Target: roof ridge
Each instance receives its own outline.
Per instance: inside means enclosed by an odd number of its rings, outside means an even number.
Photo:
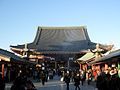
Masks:
[[[38,30],[39,28],[44,29],[81,29],[82,28],[87,29],[87,26],[38,26]]]

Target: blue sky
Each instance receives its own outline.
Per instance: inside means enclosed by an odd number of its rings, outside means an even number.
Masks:
[[[34,40],[38,26],[83,26],[83,25],[87,26],[88,33],[91,40],[92,41],[97,43],[108,44],[114,44],[116,48],[120,48],[120,0],[0,0],[0,48],[6,49],[8,50],[11,48],[8,46],[13,45],[22,44],[31,42]]]

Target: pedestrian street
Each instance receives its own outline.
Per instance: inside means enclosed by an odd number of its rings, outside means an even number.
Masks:
[[[34,82],[34,84],[37,89],[38,90],[66,90],[66,84],[65,83],[58,80],[49,80],[51,81],[46,82],[44,86],[40,83],[42,82]],[[83,86],[81,84],[80,86],[81,90],[95,90],[95,87],[92,83],[92,85],[87,85],[86,81]],[[75,90],[75,88],[74,83],[71,82],[69,86],[69,90]],[[4,90],[10,90],[10,88],[12,84],[6,84],[6,89]]]
[[[37,89],[40,90],[66,90],[66,84],[64,82],[58,81],[51,81],[49,82],[50,81],[46,82],[47,83],[43,86],[42,87],[41,83],[34,83]],[[87,85],[87,83],[84,83],[83,87],[81,84],[80,86],[81,90],[95,90],[95,87],[92,85]],[[74,83],[70,83],[69,90],[75,90],[75,88]]]

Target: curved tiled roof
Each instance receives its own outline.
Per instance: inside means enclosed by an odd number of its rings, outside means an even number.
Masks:
[[[82,50],[93,49],[95,48],[95,43],[91,42],[87,32],[87,28],[85,26],[81,26],[79,27],[38,27],[37,33],[35,38],[33,42],[28,44],[28,49],[33,49],[39,52],[45,53],[49,53],[56,52],[54,53],[61,52],[81,52]],[[19,48],[24,48],[24,45],[20,45],[16,46],[12,46],[10,47]]]
[[[105,63],[114,61],[118,61],[119,60],[120,54],[120,49],[113,51],[109,53],[109,54],[102,57],[98,58],[94,61],[90,62],[90,64],[94,64]],[[116,59],[112,59],[112,58],[116,58]],[[118,58],[118,59],[117,59],[117,58]]]

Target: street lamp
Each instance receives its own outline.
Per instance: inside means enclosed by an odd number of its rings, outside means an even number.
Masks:
[[[68,64],[67,67],[68,71],[70,68],[70,61],[74,60],[73,59],[73,57],[69,57],[68,63],[66,64]]]

